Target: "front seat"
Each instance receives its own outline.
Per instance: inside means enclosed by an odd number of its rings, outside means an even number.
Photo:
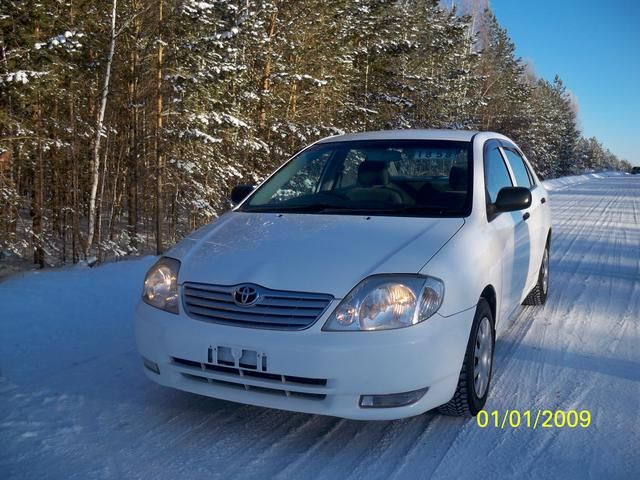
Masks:
[[[452,190],[457,191],[467,191],[468,176],[468,169],[457,166],[452,166],[450,170],[449,177],[449,183]]]
[[[449,172],[449,189],[444,191],[436,188],[430,183],[426,183],[419,191],[419,196],[421,203],[428,205],[432,205],[443,208],[454,209],[458,209],[462,208],[467,197],[468,179],[468,173],[467,169],[457,166],[452,166]]]
[[[389,173],[385,162],[367,160],[360,164],[358,170],[357,186],[346,193],[348,198],[357,202],[388,203],[401,204],[403,200],[399,193],[387,187],[389,183]]]

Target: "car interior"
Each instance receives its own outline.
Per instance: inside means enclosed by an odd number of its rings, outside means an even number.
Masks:
[[[394,151],[378,151],[367,152],[366,159],[359,164],[356,183],[354,186],[336,190],[350,200],[369,203],[384,203],[408,205],[420,205],[431,206],[451,210],[459,210],[463,208],[467,197],[468,189],[468,169],[466,165],[462,166],[454,164],[449,168],[448,175],[400,175],[395,165],[402,160],[400,152]]]
[[[366,144],[360,146],[322,146],[293,161],[278,174],[250,200],[246,208],[308,208],[317,207],[360,210],[435,210],[443,214],[462,214],[470,208],[469,150],[463,146],[443,145],[391,146],[379,147]]]

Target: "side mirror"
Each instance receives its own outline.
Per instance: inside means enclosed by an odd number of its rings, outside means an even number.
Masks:
[[[238,185],[233,188],[231,192],[231,200],[234,205],[236,205],[243,201],[254,189],[254,186],[250,185]]]
[[[498,193],[495,203],[496,209],[501,212],[508,212],[522,210],[528,208],[532,203],[532,198],[530,190],[524,187],[503,187]]]

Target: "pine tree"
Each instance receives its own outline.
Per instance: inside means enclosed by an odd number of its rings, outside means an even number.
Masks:
[[[0,249],[33,259],[38,265],[79,260],[94,255],[101,259],[145,252],[158,252],[229,208],[228,193],[238,182],[255,184],[298,149],[319,138],[339,133],[390,128],[466,128],[499,131],[516,140],[542,176],[555,176],[598,169],[630,167],[593,138],[582,138],[577,128],[576,109],[569,90],[560,79],[540,80],[515,54],[515,45],[482,0],[445,2],[434,0],[148,0],[118,0],[115,18],[112,14],[114,3],[77,0],[5,0],[0,7]]]

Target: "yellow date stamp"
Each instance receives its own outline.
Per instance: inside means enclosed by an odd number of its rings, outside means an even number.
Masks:
[[[507,409],[503,411],[494,410],[490,412],[485,410],[479,411],[476,417],[476,422],[479,428],[497,428],[501,429],[512,428],[526,428],[531,429],[568,428],[573,429],[580,428],[585,429],[591,425],[591,412],[588,410],[551,410],[547,409],[537,410],[527,410]]]

